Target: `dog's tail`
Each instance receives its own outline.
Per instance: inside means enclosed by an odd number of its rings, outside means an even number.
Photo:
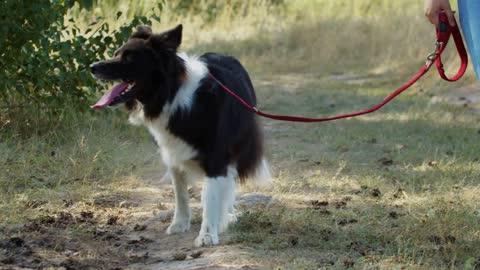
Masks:
[[[242,170],[242,167],[238,166],[237,165],[237,169],[239,174],[240,183],[244,184],[248,180],[246,179],[251,180],[257,185],[263,186],[267,186],[271,184],[272,182],[272,178],[269,164],[267,160],[263,157],[262,156],[259,162],[258,162],[256,167],[249,170],[248,171]]]
[[[267,161],[264,156],[255,171],[253,176],[252,177],[256,184],[259,185],[263,186],[267,186],[272,184],[272,178],[270,169],[268,161]]]
[[[256,184],[263,185],[267,185],[272,182],[272,180],[268,163],[263,154],[263,133],[255,118],[255,123],[249,131],[249,136],[245,137],[237,160],[237,169],[240,181],[240,183],[245,183],[247,179],[253,180]]]

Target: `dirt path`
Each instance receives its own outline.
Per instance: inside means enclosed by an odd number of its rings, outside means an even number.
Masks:
[[[49,203],[39,202],[35,209],[42,214],[22,225],[0,235],[0,269],[74,269],[172,269],[192,270],[243,269],[257,269],[254,265],[230,265],[225,259],[234,258],[244,251],[241,246],[229,244],[228,233],[220,235],[222,245],[208,248],[197,248],[192,245],[198,233],[201,221],[200,194],[200,183],[190,189],[192,213],[192,229],[185,234],[169,235],[165,233],[173,215],[174,197],[171,184],[160,180],[164,172],[160,170],[141,177],[136,187],[128,189],[128,195],[106,193],[95,196],[92,203],[78,202],[65,202],[64,208],[52,210],[45,206]]]
[[[205,248],[197,248],[193,246],[193,242],[199,231],[201,210],[200,201],[200,193],[201,189],[198,185],[194,187],[190,188],[193,222],[191,230],[185,234],[167,235],[165,232],[173,214],[174,200],[171,184],[166,181],[157,181],[158,174],[152,174],[144,177],[144,180],[150,188],[147,194],[138,193],[138,197],[133,199],[143,207],[142,211],[134,213],[141,222],[139,226],[136,223],[137,229],[128,235],[129,241],[135,241],[146,242],[139,249],[133,252],[131,256],[145,259],[140,262],[128,265],[125,269],[163,269],[167,270],[182,269],[188,270],[199,269],[210,269],[214,270],[231,269],[256,269],[252,267],[244,265],[239,266],[235,266],[222,263],[222,258],[235,256],[240,247],[230,246],[226,244],[215,247]],[[161,205],[162,210],[156,214],[154,210],[159,207],[159,201],[169,202]],[[228,235],[223,234],[221,237],[221,243],[228,243]],[[144,241],[141,239],[149,239]]]

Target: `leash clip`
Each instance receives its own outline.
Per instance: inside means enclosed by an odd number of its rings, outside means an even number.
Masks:
[[[439,50],[442,46],[443,44],[444,43],[438,40],[434,43],[435,49],[431,53],[427,55],[426,65],[429,66],[431,65],[433,61],[435,61],[437,57],[439,54]]]

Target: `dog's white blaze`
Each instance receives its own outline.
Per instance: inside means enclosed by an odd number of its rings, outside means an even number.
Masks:
[[[171,105],[166,104],[163,109],[161,114],[156,118],[152,120],[147,120],[144,115],[143,108],[138,102],[137,104],[137,108],[129,114],[129,122],[136,125],[140,124],[146,126],[155,139],[159,147],[159,151],[165,164],[169,167],[177,167],[185,162],[190,160],[197,155],[197,151],[193,147],[171,133],[167,129],[169,115]]]
[[[233,166],[229,166],[228,171],[226,176],[217,177],[211,178],[207,177],[204,181],[202,193],[202,201],[203,211],[201,228],[198,236],[195,241],[195,246],[205,246],[216,245],[219,243],[218,234],[219,233],[226,229],[232,215],[234,220],[234,211],[233,207],[235,196],[235,179],[237,176],[237,171]]]
[[[134,111],[130,113],[129,120],[132,124],[141,125],[145,125],[153,136],[160,148],[160,152],[163,160],[168,167],[175,166],[192,159],[197,153],[194,148],[182,140],[170,133],[167,129],[168,121],[175,111],[179,109],[189,111],[192,106],[196,89],[200,86],[201,81],[208,73],[208,67],[196,57],[189,56],[183,52],[177,55],[183,59],[186,70],[186,77],[184,82],[180,87],[175,97],[171,103],[164,105],[162,112],[157,118],[151,121],[145,118],[143,110],[143,106],[137,103],[137,107]]]
[[[189,56],[184,53],[180,53],[176,54],[183,60],[186,70],[186,79],[179,89],[174,99],[171,104],[169,113],[172,114],[178,109],[182,109],[188,112],[192,106],[194,100],[195,92],[198,88],[200,86],[201,80],[205,78],[208,74],[208,69],[205,63],[204,63],[194,56]]]

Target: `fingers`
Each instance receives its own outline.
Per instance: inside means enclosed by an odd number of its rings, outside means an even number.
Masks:
[[[450,0],[425,0],[424,7],[425,15],[429,21],[433,24],[438,28],[439,26],[439,20],[438,18],[439,14],[442,10],[445,11],[446,15],[447,15],[448,21],[451,26],[455,26],[454,12],[453,14],[449,1]]]
[[[439,17],[438,19],[439,13],[437,12],[426,11],[425,15],[430,22],[438,28],[439,24]],[[452,10],[445,10],[445,12],[447,16],[448,21],[451,26],[456,26],[454,13]]]
[[[430,11],[432,10],[427,10],[425,13],[425,15],[430,22],[431,23],[437,27],[438,27],[439,21],[438,17],[438,13],[436,12]]]
[[[445,11],[450,25],[453,26],[457,25],[455,24],[455,20],[454,13],[453,14],[452,10],[448,9],[450,10],[447,10]]]

